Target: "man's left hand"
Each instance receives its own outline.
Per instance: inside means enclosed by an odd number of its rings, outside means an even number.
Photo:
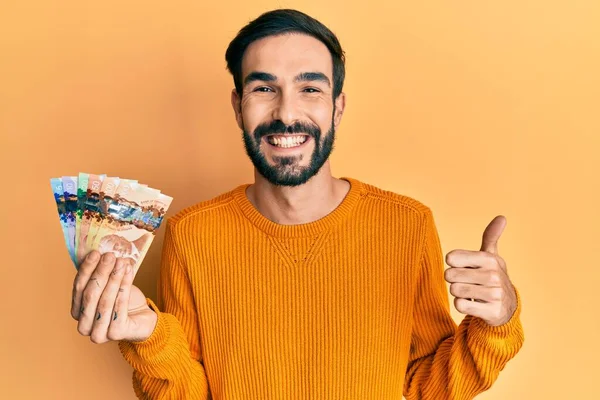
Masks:
[[[509,321],[517,307],[517,298],[515,290],[508,276],[506,264],[502,257],[498,254],[498,241],[506,224],[506,217],[499,215],[492,220],[483,233],[482,245],[480,251],[458,250],[453,250],[446,255],[446,263],[451,267],[445,271],[445,280],[450,283],[450,293],[455,297],[454,302],[455,308],[461,313],[481,318],[489,325],[494,326],[502,325]]]

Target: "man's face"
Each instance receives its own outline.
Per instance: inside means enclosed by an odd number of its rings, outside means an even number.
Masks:
[[[242,61],[242,76],[243,92],[241,100],[234,89],[232,96],[232,103],[236,112],[238,124],[242,130],[246,152],[261,175],[274,185],[285,186],[302,185],[318,172],[328,159],[333,148],[335,131],[340,121],[344,105],[344,94],[340,95],[334,105],[333,97],[332,58],[326,46],[317,39],[302,34],[289,34],[264,38],[254,42],[247,48]]]

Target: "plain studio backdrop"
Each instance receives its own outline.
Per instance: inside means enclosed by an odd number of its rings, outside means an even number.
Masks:
[[[598,307],[600,271],[598,263],[600,140],[600,3],[595,0],[551,1],[282,1],[79,1],[4,0],[0,6],[1,247],[0,385],[4,399],[134,399],[130,368],[113,343],[98,346],[79,334],[69,312],[74,269],[67,254],[49,182],[50,177],[90,172],[136,179],[175,197],[168,216],[189,205],[215,196],[253,178],[253,168],[245,152],[229,101],[233,82],[225,68],[224,51],[240,27],[266,10],[283,7],[297,8],[321,20],[338,35],[347,54],[347,107],[332,157],[334,176],[348,175],[417,199],[433,209],[444,254],[455,248],[479,250],[484,227],[499,213],[509,221],[498,246],[507,263],[509,274],[522,295],[525,345],[481,399],[599,399],[600,321]],[[156,297],[156,282],[164,231],[162,226],[135,282],[150,297]],[[464,317],[451,308],[457,323]]]

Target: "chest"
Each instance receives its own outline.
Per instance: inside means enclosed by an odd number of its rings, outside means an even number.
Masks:
[[[316,330],[335,324],[350,328],[359,321],[366,321],[373,326],[393,328],[398,321],[408,317],[411,309],[419,261],[414,252],[415,238],[403,236],[402,231],[387,230],[376,226],[365,226],[354,234],[338,230],[327,231],[311,237],[291,238],[279,238],[262,235],[231,235],[202,248],[198,264],[188,267],[196,300],[201,324],[211,324],[203,319],[203,315],[215,316],[232,331],[251,329],[257,325],[268,327],[273,335],[286,335],[309,328]]]

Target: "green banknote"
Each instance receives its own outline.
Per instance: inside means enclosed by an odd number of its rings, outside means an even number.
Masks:
[[[87,198],[87,191],[89,178],[89,174],[80,172],[78,176],[77,191],[77,209],[75,217],[76,226],[75,245],[76,260],[79,260],[79,256],[77,250],[79,246],[79,233],[81,229],[81,222],[83,214],[84,209],[84,205]]]

